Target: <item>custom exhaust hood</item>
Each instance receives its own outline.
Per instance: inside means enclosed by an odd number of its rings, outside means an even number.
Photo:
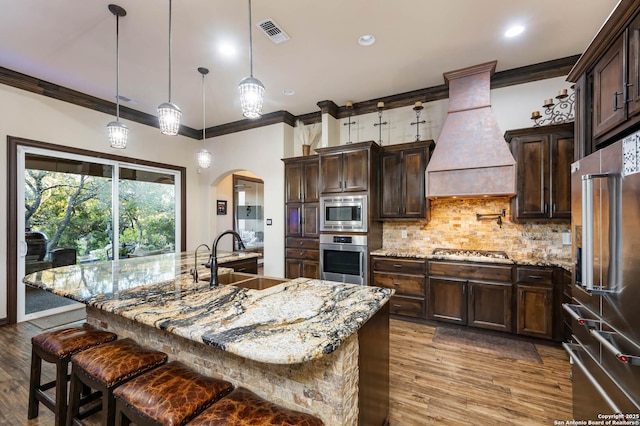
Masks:
[[[490,93],[490,80],[495,70],[497,60],[444,74],[445,82],[449,87],[449,111],[425,173],[427,198],[456,197],[514,196],[516,191],[516,163],[491,110]]]

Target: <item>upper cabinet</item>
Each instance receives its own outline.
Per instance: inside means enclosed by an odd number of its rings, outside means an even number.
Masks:
[[[380,160],[381,181],[380,194],[380,210],[379,214],[381,219],[424,219],[427,215],[427,202],[425,192],[425,182],[424,175],[434,141],[421,141],[411,143],[392,145],[384,147]]]
[[[369,165],[377,163],[379,146],[373,142],[363,142],[359,143],[316,149],[320,157],[320,194],[350,192],[363,192],[371,189],[371,178],[372,174]]]
[[[545,126],[507,131],[504,138],[510,143],[512,152],[517,162],[517,193],[513,203],[513,220],[525,220],[529,219],[546,220],[571,220],[571,192],[570,171],[574,153],[573,123]]]
[[[285,203],[294,202],[318,202],[319,198],[318,178],[319,174],[319,169],[318,156],[299,157],[294,161],[285,162]]]
[[[640,62],[640,3],[635,1],[621,1],[569,74],[568,81],[576,83],[576,117],[575,130],[576,138],[575,155],[578,159],[631,133],[640,129]]]

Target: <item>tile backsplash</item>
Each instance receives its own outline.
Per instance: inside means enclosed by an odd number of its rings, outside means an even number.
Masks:
[[[511,199],[504,197],[482,199],[443,199],[430,201],[430,221],[386,221],[383,226],[383,249],[402,252],[430,254],[435,248],[449,248],[479,250],[504,251],[510,258],[517,259],[534,257],[567,260],[571,259],[571,245],[562,245],[562,234],[570,232],[570,222],[553,223],[545,222],[511,222]],[[504,208],[505,212],[501,227],[495,219],[487,220],[477,220],[476,214],[500,214]],[[402,238],[405,230],[407,238]]]

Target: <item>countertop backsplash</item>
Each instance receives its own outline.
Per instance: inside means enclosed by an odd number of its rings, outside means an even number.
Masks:
[[[476,250],[505,251],[510,258],[515,260],[535,258],[546,260],[551,259],[568,262],[571,258],[571,245],[563,245],[562,234],[570,232],[570,222],[511,222],[511,199],[504,197],[482,199],[443,199],[430,201],[430,221],[385,221],[383,227],[383,249],[401,253],[430,254],[436,248],[448,248]],[[501,227],[495,219],[487,220],[477,220],[476,214],[499,214],[505,209]],[[402,238],[405,230],[407,238]]]

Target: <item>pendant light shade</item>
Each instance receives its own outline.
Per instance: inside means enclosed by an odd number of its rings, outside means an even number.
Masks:
[[[253,77],[252,35],[251,12],[251,0],[248,1],[249,9],[249,30],[250,52],[250,76],[243,79],[240,83],[238,87],[243,115],[247,118],[253,119],[261,117],[262,113],[263,102],[265,91],[264,85],[257,79]]]
[[[169,88],[168,93],[169,97],[168,102],[160,104],[157,110],[160,130],[162,134],[171,135],[177,135],[179,130],[180,121],[182,114],[181,109],[171,102],[171,55],[172,41],[171,37],[172,23],[172,1],[169,0]]]
[[[197,70],[202,76],[202,93],[203,115],[203,125],[202,133],[203,146],[206,136],[206,114],[205,91],[205,75],[209,73],[208,69],[200,66]],[[197,159],[199,167],[204,169],[208,168],[211,164],[211,153],[203,147],[197,154]]]
[[[119,18],[126,16],[126,11],[122,8],[114,4],[110,4],[108,8],[116,17],[116,120],[109,123],[107,126],[108,137],[112,148],[121,149],[126,148],[129,130],[126,125],[119,121],[119,104],[120,100],[119,91]]]

